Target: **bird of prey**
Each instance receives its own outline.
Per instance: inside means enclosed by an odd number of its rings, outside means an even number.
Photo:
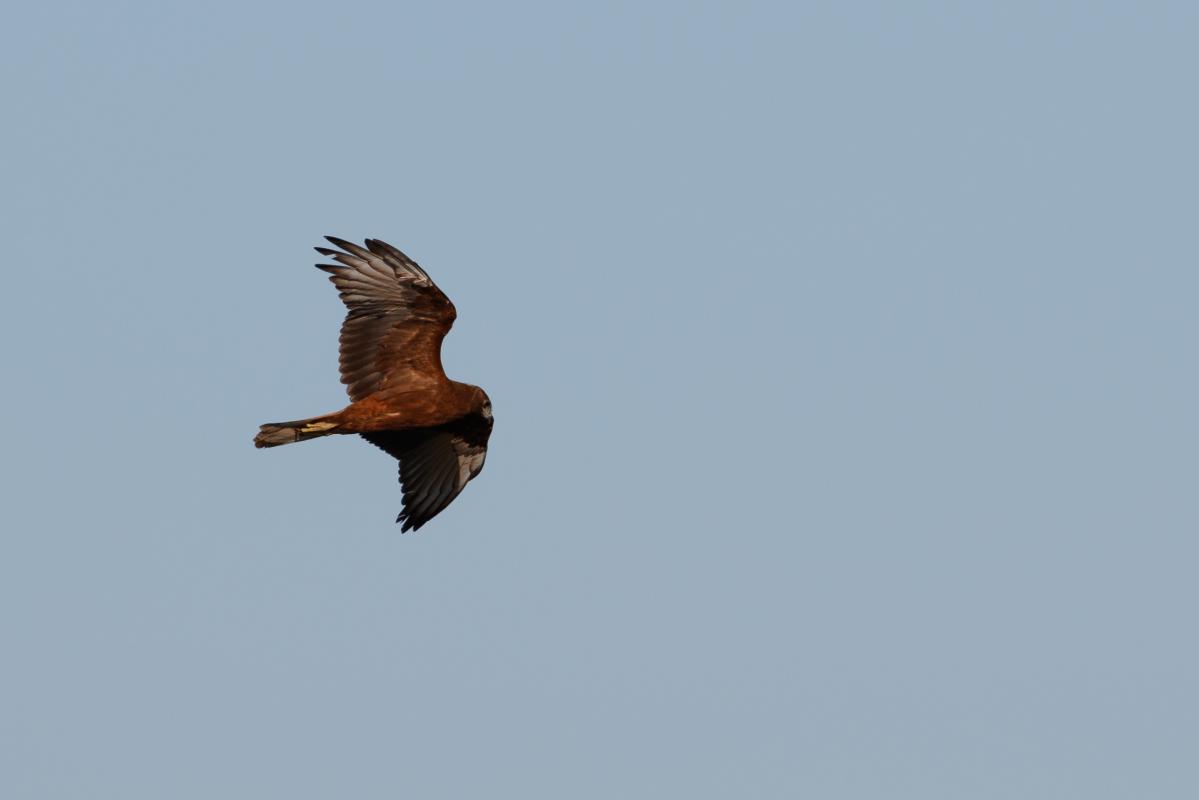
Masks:
[[[493,423],[491,402],[482,388],[448,379],[443,369],[440,354],[441,344],[457,315],[454,306],[419,265],[396,248],[380,240],[367,239],[363,247],[335,237],[325,238],[338,249],[314,248],[338,264],[316,264],[329,274],[348,310],[340,332],[340,375],[352,403],[338,412],[296,421],[263,424],[254,441],[256,447],[271,447],[333,434],[357,434],[398,460],[404,507],[396,520],[403,532],[420,528],[448,506],[483,467]]]

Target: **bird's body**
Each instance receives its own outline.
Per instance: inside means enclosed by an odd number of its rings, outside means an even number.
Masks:
[[[316,265],[329,273],[348,309],[340,340],[340,370],[352,403],[340,411],[309,419],[262,425],[255,439],[256,447],[271,447],[332,434],[358,434],[399,460],[404,509],[396,520],[404,523],[402,530],[417,529],[445,508],[482,469],[493,421],[490,400],[481,388],[448,379],[439,360],[441,342],[457,315],[452,304],[418,265],[394,247],[377,240],[366,240],[366,248],[332,237],[326,238],[341,251],[320,247],[317,251],[338,261],[339,265]]]

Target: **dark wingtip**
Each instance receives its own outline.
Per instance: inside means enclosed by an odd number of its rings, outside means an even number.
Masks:
[[[354,245],[346,240],[333,236],[326,235],[324,238],[329,242],[344,250],[352,251]]]

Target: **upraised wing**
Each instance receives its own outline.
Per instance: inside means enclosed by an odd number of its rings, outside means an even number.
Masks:
[[[399,476],[403,493],[403,509],[396,521],[403,523],[401,531],[417,530],[447,507],[482,469],[486,458],[487,444],[491,431],[491,420],[474,414],[435,428],[407,431],[390,431],[360,434],[365,439],[399,460]]]
[[[456,317],[456,309],[422,268],[396,248],[380,240],[366,239],[366,248],[332,236],[325,238],[340,250],[317,247],[318,252],[333,259],[339,264],[316,264],[328,273],[349,311],[341,328],[339,358],[341,377],[351,400],[356,401],[391,386],[409,386],[413,388],[447,381],[440,359],[441,343]]]

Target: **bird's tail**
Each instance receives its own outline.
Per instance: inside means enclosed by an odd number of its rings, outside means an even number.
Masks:
[[[255,446],[259,448],[272,447],[324,436],[338,432],[338,424],[330,419],[332,415],[322,417],[317,417],[303,420],[263,424],[254,440]]]

